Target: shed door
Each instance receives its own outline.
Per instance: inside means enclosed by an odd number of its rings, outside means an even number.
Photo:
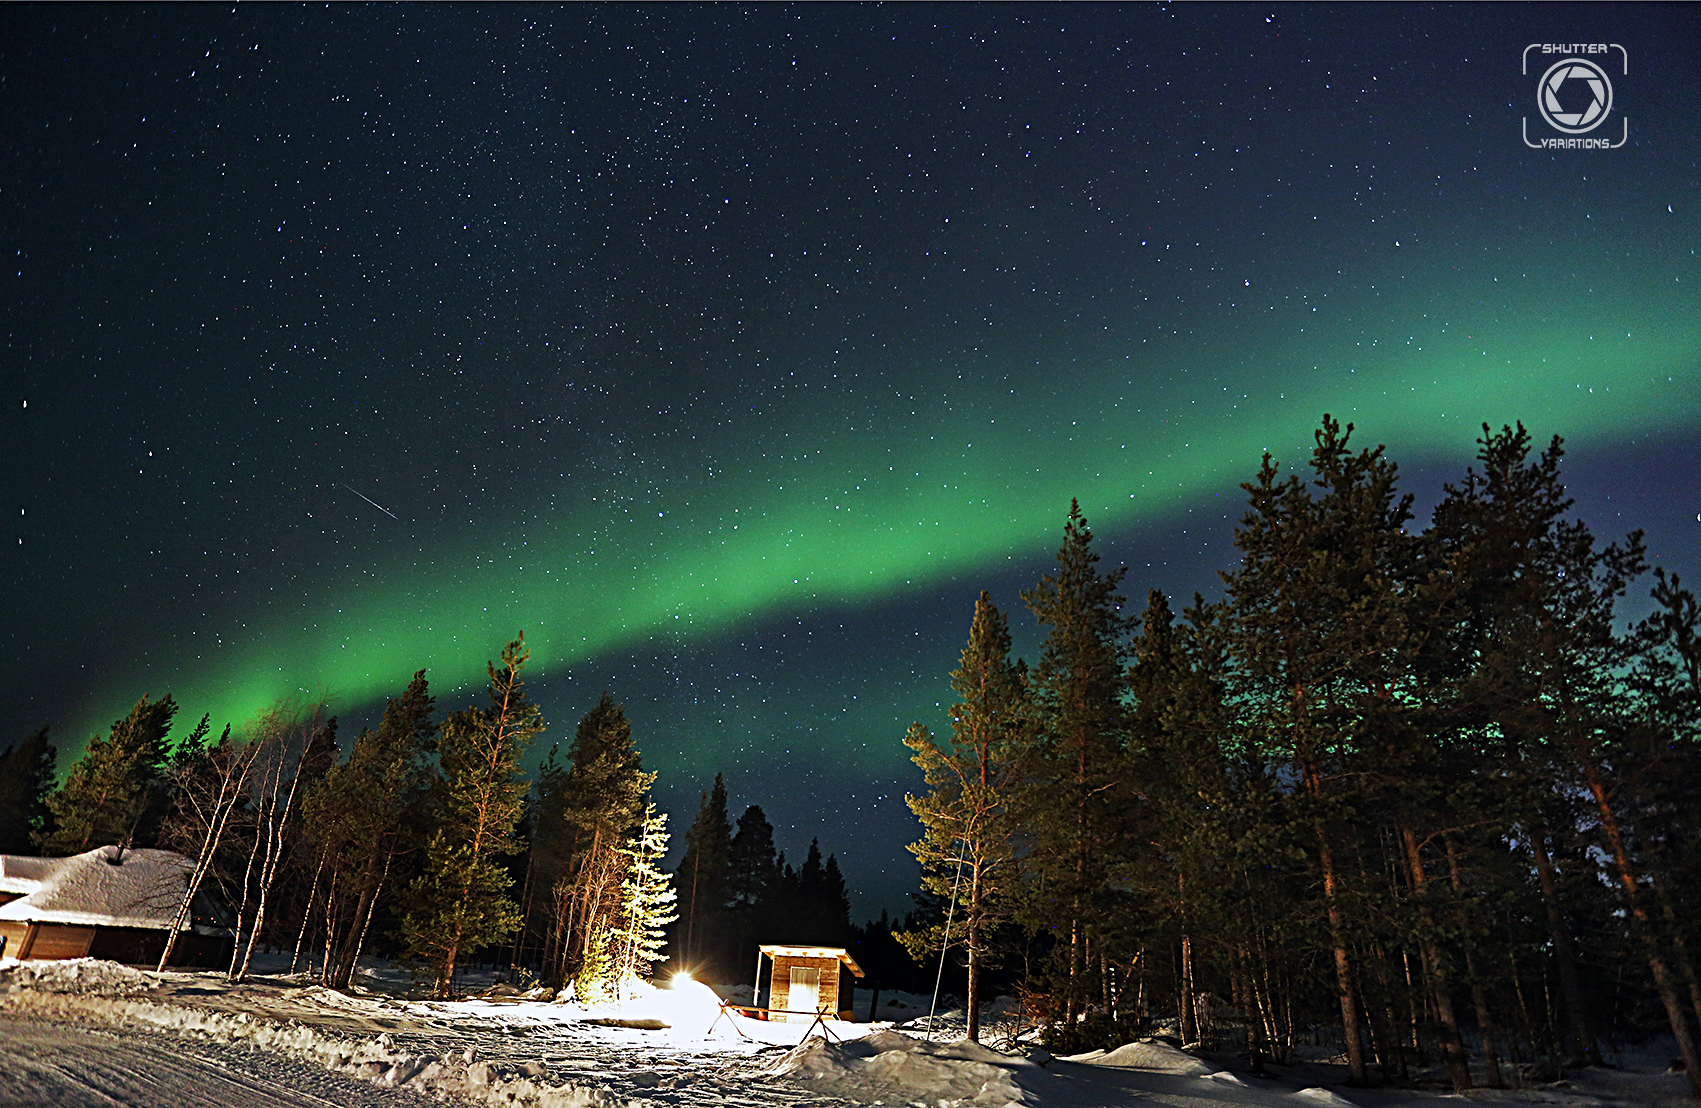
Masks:
[[[789,971],[789,993],[786,1005],[788,1011],[814,1013],[819,1010],[820,970],[816,967],[792,966]]]

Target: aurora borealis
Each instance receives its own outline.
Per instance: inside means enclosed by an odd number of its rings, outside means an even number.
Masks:
[[[0,10],[1,371],[8,385],[5,742],[45,723],[72,749],[146,692],[236,724],[280,696],[329,694],[348,727],[426,667],[443,709],[469,700],[505,639],[525,629],[550,740],[563,742],[604,687],[623,703],[678,830],[717,771],[739,806],[762,803],[794,859],[815,835],[840,857],[861,912],[904,907],[913,775],[900,740],[912,718],[943,728],[948,676],[981,587],[1034,639],[1017,593],[1047,568],[1071,497],[1079,497],[1109,562],[1131,564],[1127,592],[1212,590],[1260,452],[1301,463],[1324,410],[1388,446],[1423,504],[1464,469],[1480,424],[1522,420],[1539,439],[1564,434],[1580,513],[1604,536],[1643,526],[1659,565],[1701,572],[1701,79],[1694,8],[1197,7],[17,7]],[[1616,151],[1531,150],[1519,138],[1535,92],[1518,59],[1528,42],[1624,42],[1633,62],[1614,92],[1631,140]]]

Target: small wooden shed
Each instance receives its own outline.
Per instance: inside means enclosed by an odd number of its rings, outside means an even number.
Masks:
[[[843,947],[768,944],[759,946],[755,995],[759,996],[764,958],[772,962],[768,1008],[776,1022],[808,1022],[823,1014],[831,1018],[850,1020],[855,978],[866,975]]]

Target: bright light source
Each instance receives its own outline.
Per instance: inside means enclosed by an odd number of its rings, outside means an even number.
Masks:
[[[678,988],[683,985],[689,984],[694,980],[688,971],[678,971],[671,979],[670,984],[670,988]]]

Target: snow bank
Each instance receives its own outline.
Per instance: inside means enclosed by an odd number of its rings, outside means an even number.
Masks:
[[[298,1023],[255,1019],[246,1013],[228,1014],[124,997],[154,984],[153,976],[109,962],[82,959],[68,962],[8,964],[0,968],[0,1006],[38,1016],[119,1027],[145,1026],[290,1055],[385,1087],[404,1088],[435,1097],[451,1096],[503,1108],[621,1108],[625,1102],[601,1091],[570,1084],[550,1084],[543,1063],[501,1064],[480,1060],[473,1049],[443,1056],[400,1050],[388,1034],[353,1039]]]
[[[1143,1040],[1125,1044],[1110,1051],[1097,1050],[1079,1055],[1065,1056],[1063,1060],[1108,1067],[1140,1069],[1172,1074],[1203,1077],[1218,1073],[1217,1068],[1169,1044],[1154,1040]]]
[[[806,1085],[814,1092],[864,1102],[976,1106],[980,1108],[999,1108],[1026,1103],[1026,1095],[1015,1079],[1016,1070],[1037,1068],[1029,1060],[1010,1058],[968,1041],[944,1044],[926,1042],[895,1031],[881,1030],[855,1041],[837,1044],[813,1037],[787,1053],[768,1070],[770,1076]]]
[[[70,960],[21,962],[11,959],[0,960],[0,992],[26,989],[56,994],[109,996],[131,994],[151,989],[158,981],[153,975],[112,962],[88,958]]]

